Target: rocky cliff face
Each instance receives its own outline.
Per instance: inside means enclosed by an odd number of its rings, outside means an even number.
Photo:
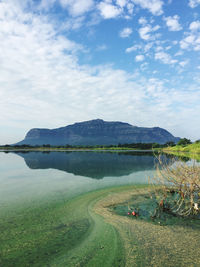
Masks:
[[[51,145],[67,145],[65,144],[74,145],[115,145],[119,143],[123,144],[126,143],[154,143],[152,142],[160,143],[165,143],[169,141],[177,142],[180,139],[175,137],[164,129],[158,127],[150,128],[133,126],[127,123],[119,122],[108,122],[98,119],[89,121],[77,123],[68,126],[50,130],[51,129],[41,129],[35,128],[30,130],[25,137],[25,139],[17,144],[19,145],[23,144],[36,145],[50,144]]]

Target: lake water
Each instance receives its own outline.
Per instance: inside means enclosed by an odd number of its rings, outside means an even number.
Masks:
[[[65,198],[70,198],[77,195],[94,190],[111,186],[143,183],[142,184],[148,183],[148,177],[153,177],[154,173],[154,166],[155,158],[151,153],[131,152],[81,152],[73,151],[71,152],[18,152],[0,153],[0,207],[7,207],[11,204],[20,204],[20,202],[27,202],[46,197],[54,197],[60,195],[65,194]]]

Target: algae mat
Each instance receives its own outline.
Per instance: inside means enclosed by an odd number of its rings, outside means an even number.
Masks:
[[[23,209],[10,211],[7,215],[0,215],[0,266],[88,266],[95,267],[110,266],[114,267],[121,266],[200,266],[200,259],[199,249],[200,245],[199,232],[198,228],[176,226],[159,226],[146,221],[138,220],[134,220],[128,217],[117,215],[110,211],[110,206],[116,205],[126,202],[135,195],[141,195],[146,193],[148,187],[142,186],[125,186],[95,191],[80,196],[70,200],[60,199],[49,200],[43,203],[34,203],[30,206],[25,205]]]
[[[40,203],[37,202],[27,205],[26,204],[18,210],[10,208],[8,212],[1,212],[0,217],[0,266],[124,266],[124,256],[122,244],[120,237],[114,226],[106,222],[102,217],[93,211],[93,205],[101,198],[109,194],[110,189],[105,189],[85,194],[70,200],[65,200],[65,196],[61,199],[55,199]]]

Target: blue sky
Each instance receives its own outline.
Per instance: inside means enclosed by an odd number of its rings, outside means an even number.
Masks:
[[[195,140],[200,139],[200,0],[103,0],[99,1],[91,0],[7,0],[0,2],[0,119],[1,126],[0,137],[0,144],[11,143],[21,140],[29,129],[37,127],[48,128],[55,128],[81,121],[99,118],[109,121],[124,121],[133,125],[151,127],[158,126],[166,129],[176,136],[185,137]]]

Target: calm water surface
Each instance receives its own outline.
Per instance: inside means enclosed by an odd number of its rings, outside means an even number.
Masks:
[[[35,199],[41,199],[47,196],[53,197],[64,194],[68,198],[93,190],[111,186],[133,184],[144,183],[148,183],[148,177],[153,177],[154,173],[154,167],[155,157],[150,153],[114,152],[79,152],[74,152],[10,152],[8,153],[0,152],[0,208],[19,203],[31,201]]]

